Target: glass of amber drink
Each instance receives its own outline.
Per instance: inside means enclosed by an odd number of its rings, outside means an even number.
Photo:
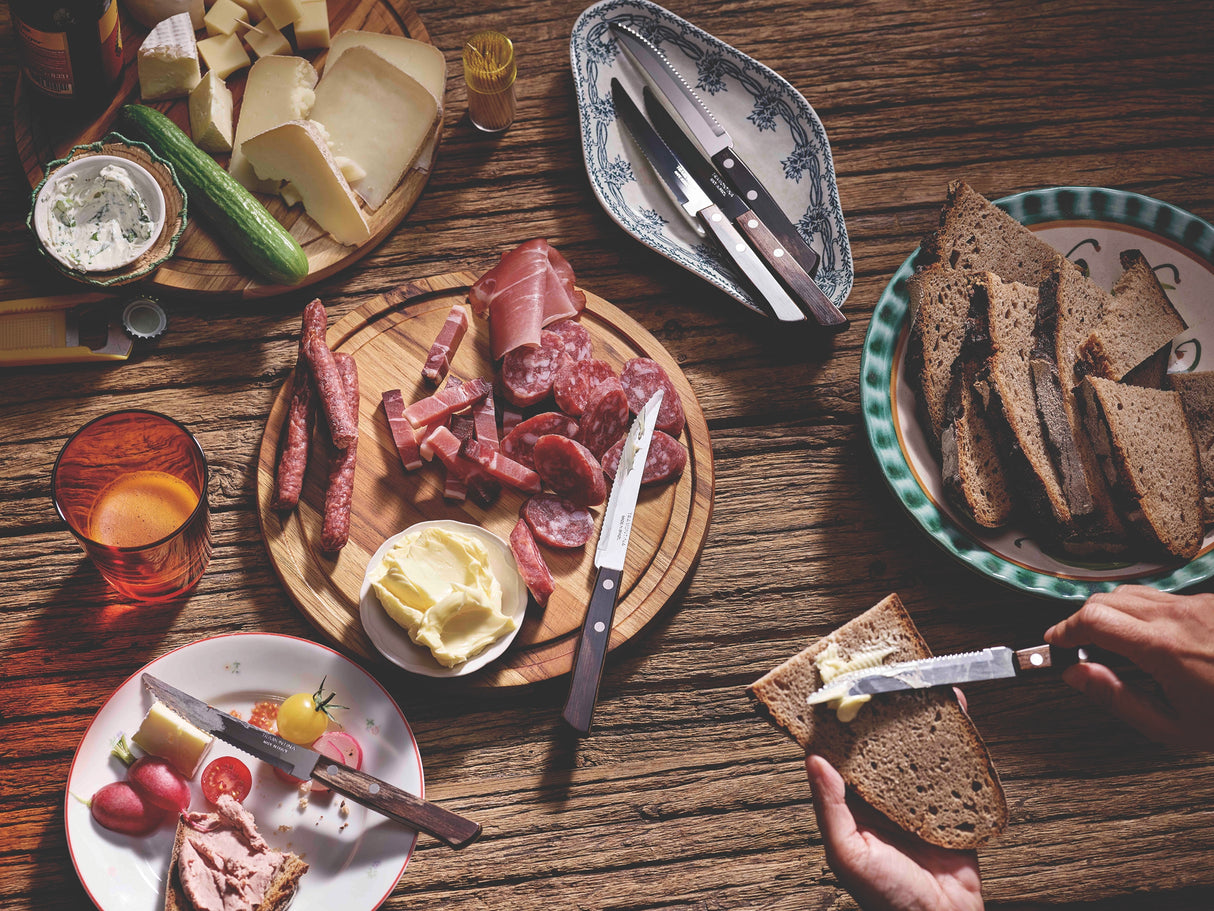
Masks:
[[[169,599],[192,588],[206,570],[212,551],[207,488],[209,472],[205,456],[195,437],[179,422],[152,411],[132,410],[107,414],[86,424],[68,440],[55,463],[51,485],[55,507],[102,576],[122,595],[143,602]]]

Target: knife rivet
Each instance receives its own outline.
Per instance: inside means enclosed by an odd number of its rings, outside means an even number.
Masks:
[[[614,587],[614,581],[611,579],[604,579],[603,582],[603,588],[608,591],[612,590]]]
[[[758,224],[757,220],[752,218],[748,220],[747,224],[748,228],[752,229],[757,228]]]
[[[605,624],[601,621],[597,621],[594,626],[595,632],[600,633],[604,632],[605,628]]]
[[[749,190],[746,195],[748,201],[753,201],[757,199],[759,194],[756,190]]]
[[[711,217],[712,221],[716,222],[720,222],[722,219],[722,215],[715,213]]]
[[[373,782],[368,785],[368,792],[373,795],[378,794],[380,790],[379,784]],[[336,767],[331,766],[329,770],[331,772],[336,772]]]
[[[773,251],[773,255],[778,258],[784,256],[784,250],[780,249],[776,249]]]
[[[1035,666],[1041,666],[1044,662],[1044,656],[1039,653],[1034,653],[1030,655],[1030,663]]]
[[[727,169],[734,167],[735,161],[731,158],[725,158],[722,162],[722,166]]]
[[[746,249],[746,245],[740,242],[734,247],[738,253],[742,253]]]

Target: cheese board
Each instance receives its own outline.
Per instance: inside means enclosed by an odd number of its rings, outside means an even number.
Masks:
[[[360,374],[359,440],[349,542],[336,557],[319,549],[325,488],[322,434],[315,434],[301,501],[295,511],[281,515],[271,507],[279,439],[291,395],[292,377],[288,377],[274,402],[260,446],[257,487],[259,521],[271,562],[291,598],[317,629],[356,657],[383,662],[360,622],[360,597],[366,565],[383,541],[417,522],[444,519],[471,522],[508,539],[526,495],[507,489],[490,509],[443,499],[443,480],[435,467],[404,471],[381,404],[383,391],[400,389],[407,403],[431,394],[421,375],[429,349],[454,304],[463,303],[476,275],[462,271],[414,281],[393,292],[373,297],[329,327],[330,348],[353,355]],[[688,578],[704,545],[712,512],[714,475],[709,431],[693,390],[672,357],[650,333],[611,303],[588,292],[581,320],[593,339],[594,355],[620,369],[629,358],[646,356],[662,365],[682,399],[687,425],[680,438],[688,451],[687,466],[677,482],[642,488],[610,642],[613,649],[639,634]],[[557,586],[546,608],[531,603],[516,640],[500,659],[464,679],[478,686],[507,687],[536,683],[569,672],[595,574],[593,537],[586,547],[567,551],[542,550]],[[454,358],[450,374],[466,379],[494,376],[486,321],[476,318]],[[597,527],[601,521],[603,505],[592,509]]]
[[[371,251],[407,216],[428,181],[441,141],[442,115],[441,98],[439,116],[427,137],[417,160],[378,209],[365,211],[370,236],[354,245],[341,245],[305,214],[302,205],[288,207],[280,198],[259,193],[259,198],[301,245],[308,258],[308,274],[299,285],[286,286],[259,280],[233,251],[229,243],[190,207],[191,218],[173,257],[145,279],[145,286],[165,291],[209,297],[265,298],[313,284],[347,267]],[[105,110],[83,120],[72,120],[46,107],[40,95],[19,77],[14,102],[14,132],[19,159],[32,188],[42,180],[46,163],[65,157],[73,147],[96,142],[111,132],[119,109],[126,103],[140,103],[140,89],[135,57],[147,30],[127,15],[123,20],[124,69],[115,96]],[[331,35],[354,29],[408,37],[430,44],[429,34],[409,0],[328,0]],[[189,135],[188,101],[185,97],[147,103],[162,112]],[[226,80],[239,111],[247,69],[235,72]],[[322,73],[327,50],[307,50],[299,53]],[[229,156],[215,155],[217,161],[226,168]]]

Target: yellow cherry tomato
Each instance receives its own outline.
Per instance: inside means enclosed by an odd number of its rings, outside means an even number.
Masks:
[[[324,694],[324,679],[315,693],[296,693],[287,698],[279,707],[277,715],[277,726],[279,735],[295,744],[309,745],[324,733],[329,725],[329,709],[343,707],[332,704],[335,693]]]

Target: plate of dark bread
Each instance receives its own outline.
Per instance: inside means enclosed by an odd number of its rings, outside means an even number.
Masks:
[[[1115,189],[1055,186],[991,201],[960,179],[950,184],[937,227],[895,273],[878,303],[865,341],[861,370],[862,408],[870,444],[891,490],[925,532],[957,559],[1000,583],[1043,597],[1074,601],[1127,582],[1180,591],[1214,575],[1214,361],[1202,355],[1214,338],[1214,227],[1190,213],[1157,199]]]

